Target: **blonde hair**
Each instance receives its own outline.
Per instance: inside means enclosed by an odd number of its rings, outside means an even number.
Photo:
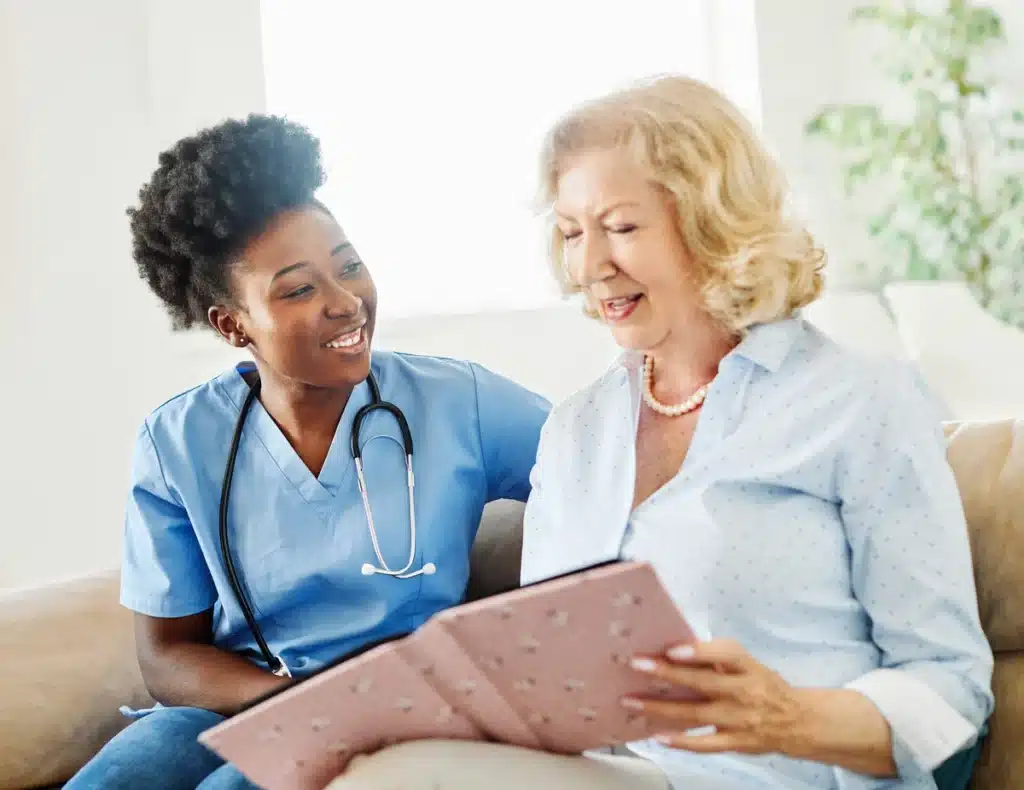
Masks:
[[[656,183],[668,191],[676,202],[679,230],[700,276],[703,302],[709,314],[735,333],[742,333],[748,326],[789,316],[821,294],[825,256],[804,226],[786,214],[788,186],[780,169],[740,111],[720,93],[695,79],[666,75],[582,104],[565,115],[547,135],[541,158],[541,201],[548,214],[551,260],[556,278],[567,295],[580,292],[564,266],[564,239],[554,223],[551,211],[566,160],[575,153],[619,147],[634,154]]]

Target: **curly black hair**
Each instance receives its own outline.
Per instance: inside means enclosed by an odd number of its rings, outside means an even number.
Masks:
[[[133,243],[133,256],[141,276],[166,306],[176,330],[206,324],[210,306],[230,300],[228,269],[242,249],[282,212],[315,203],[314,193],[325,181],[319,141],[306,128],[280,117],[254,114],[243,120],[228,120],[183,139],[159,156],[159,167],[139,192],[139,206],[128,209]]]

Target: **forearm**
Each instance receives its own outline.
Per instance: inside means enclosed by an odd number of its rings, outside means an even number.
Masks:
[[[892,735],[888,722],[875,705],[860,692],[844,689],[803,689],[799,692],[803,713],[784,749],[786,755],[799,759],[833,765],[861,774],[882,778],[895,778],[897,771],[893,755]]]
[[[180,644],[162,647],[158,653],[142,661],[143,675],[152,697],[164,705],[196,707],[231,716],[249,702],[290,682],[290,678],[282,678],[256,666],[241,657],[206,644]]]

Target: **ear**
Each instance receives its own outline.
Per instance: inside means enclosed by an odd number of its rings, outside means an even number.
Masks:
[[[238,348],[249,346],[251,342],[234,311],[223,305],[216,305],[209,308],[208,315],[208,321],[215,331],[219,334],[231,345]]]

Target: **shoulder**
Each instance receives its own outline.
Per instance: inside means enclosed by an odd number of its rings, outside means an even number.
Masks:
[[[445,380],[472,380],[471,362],[443,356],[425,355],[389,350],[373,351],[373,367],[380,375],[390,375],[413,378]]]
[[[432,399],[436,398],[474,401],[485,398],[505,399],[519,397],[529,400],[541,398],[509,378],[497,373],[478,363],[467,360],[438,356],[431,356],[392,351],[374,352],[374,369],[389,389],[405,388],[408,392],[426,392]]]
[[[827,337],[819,330],[808,325],[805,327],[804,364],[809,373],[808,383],[820,387],[831,397],[843,399],[863,415],[875,414],[881,417],[901,412],[924,410],[929,418],[939,421],[944,417],[942,405],[923,377],[918,367],[908,360],[877,355],[869,355],[865,352],[846,347]]]
[[[837,343],[816,327],[802,320],[794,320],[790,330],[793,334],[792,344],[776,371],[764,379],[769,385],[764,392],[776,389],[784,396],[807,407],[824,406],[840,411],[849,410],[864,416],[865,412],[884,414],[907,403],[924,404],[934,415],[941,411],[938,401],[930,391],[913,363],[893,356],[873,355]]]
[[[372,368],[382,387],[396,394],[400,391],[411,393],[429,393],[430,397],[460,397],[473,394],[475,385],[474,365],[468,361],[449,357],[414,354],[388,350],[390,351],[373,351]]]
[[[475,403],[476,393],[472,365],[467,361],[438,356],[431,356],[392,351],[374,351],[371,364],[384,398],[398,404],[403,408],[414,408],[418,404],[430,410],[433,414],[444,413],[455,407],[466,408]]]
[[[798,340],[771,383],[766,382],[757,395],[768,411],[780,414],[785,407],[795,414],[794,430],[805,433],[809,430],[820,438],[831,437],[840,453],[876,448],[881,444],[912,446],[918,443],[930,444],[941,439],[945,409],[912,362],[899,358],[867,354],[836,343],[815,327],[803,324]]]
[[[247,389],[246,384],[234,367],[210,380],[182,391],[162,403],[146,416],[139,430],[140,435],[146,434],[159,451],[169,445],[183,445],[190,435],[207,433],[225,425],[232,424],[237,417]]]

